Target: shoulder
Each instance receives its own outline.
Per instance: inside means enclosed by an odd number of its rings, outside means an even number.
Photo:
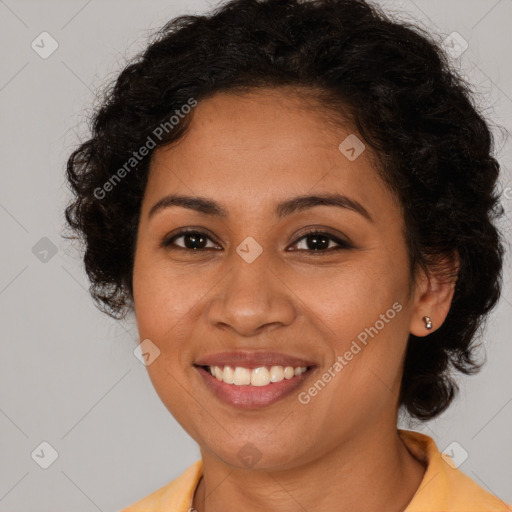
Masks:
[[[179,477],[128,507],[120,511],[123,512],[157,512],[165,510],[180,512],[187,512],[191,506],[194,493],[198,482],[202,475],[202,460],[198,460],[184,471]]]
[[[413,456],[426,465],[425,475],[416,493],[405,511],[408,512],[512,512],[512,507],[486,490],[457,468],[451,457],[440,452],[434,440],[428,436],[413,431],[399,430],[399,435]]]

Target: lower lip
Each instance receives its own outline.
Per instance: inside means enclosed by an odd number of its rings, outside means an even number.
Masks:
[[[292,378],[262,386],[228,384],[219,380],[203,367],[195,366],[207,386],[216,396],[224,402],[239,408],[250,409],[255,409],[267,406],[276,402],[295,391],[309,376],[312,370],[311,368],[305,372]]]

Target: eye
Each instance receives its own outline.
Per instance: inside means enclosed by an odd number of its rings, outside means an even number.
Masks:
[[[306,233],[297,240],[294,245],[298,245],[302,244],[302,248],[292,250],[304,250],[316,253],[325,252],[329,252],[336,250],[352,248],[351,244],[329,233],[316,230],[311,230]],[[334,241],[335,246],[330,245]]]
[[[212,245],[208,246],[208,241],[212,242],[212,240],[208,234],[202,231],[195,229],[188,229],[184,230],[181,230],[175,235],[165,238],[162,243],[162,247],[171,248],[169,247],[183,249],[197,251],[205,249],[211,249]],[[179,244],[175,242],[180,239],[184,240]],[[213,248],[217,247],[214,243]]]
[[[204,249],[212,249],[219,250],[219,246],[214,243],[208,233],[197,229],[182,229],[177,233],[165,238],[162,242],[162,247],[167,248],[176,248],[194,251],[200,251]],[[347,249],[352,248],[351,244],[329,233],[317,230],[311,230],[302,235],[294,244],[295,246],[302,244],[302,248],[291,249],[294,251],[306,251],[316,253],[330,252],[334,250]],[[176,242],[182,238],[181,244]],[[211,245],[207,244],[211,241]],[[336,244],[333,247],[332,243]]]

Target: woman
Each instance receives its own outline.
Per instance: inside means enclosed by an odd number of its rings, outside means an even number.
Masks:
[[[115,318],[134,311],[140,336],[139,354],[164,405],[201,447],[201,459],[175,480],[124,511],[335,511],[503,511],[511,508],[462,474],[425,434],[396,429],[399,409],[420,420],[433,419],[450,405],[457,389],[450,373],[455,369],[468,374],[478,369],[473,350],[476,331],[499,298],[503,248],[494,222],[500,211],[495,186],[500,167],[492,155],[492,138],[487,124],[472,105],[468,88],[447,64],[443,52],[416,28],[392,21],[361,0],[233,0],[207,16],[185,16],[169,22],[140,57],[123,71],[94,117],[93,135],[68,158],[68,177],[76,198],[66,211],[68,223],[86,243],[85,263],[97,304]]]

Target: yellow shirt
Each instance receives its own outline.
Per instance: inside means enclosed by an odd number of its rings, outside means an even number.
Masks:
[[[403,430],[398,430],[399,434],[411,453],[421,462],[426,465],[426,471],[423,479],[412,500],[407,507],[405,512],[512,512],[512,507],[488,492],[455,467],[446,455],[441,454],[432,438],[416,432]],[[202,460],[198,460],[176,479],[121,512],[188,512],[192,510],[192,500],[197,485],[202,475]]]

